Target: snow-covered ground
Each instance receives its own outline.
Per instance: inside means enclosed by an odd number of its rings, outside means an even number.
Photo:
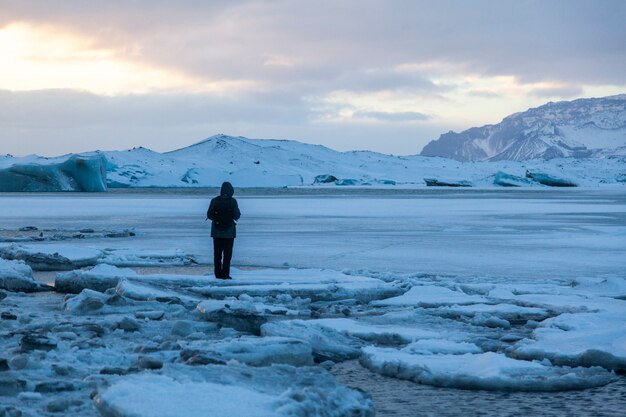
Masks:
[[[161,193],[90,195],[1,195],[0,229],[0,289],[0,415],[22,410],[22,415],[117,416],[275,415],[280,416],[373,416],[374,408],[390,410],[389,386],[402,386],[406,381],[432,387],[434,397],[456,399],[455,390],[525,392],[528,403],[552,402],[543,415],[558,415],[560,394],[533,393],[575,390],[591,404],[601,390],[616,390],[618,398],[626,395],[623,373],[626,369],[626,195],[617,189],[551,191],[409,191],[392,194],[381,191],[328,195],[266,194],[258,192],[237,196],[242,213],[235,249],[233,281],[217,281],[211,277],[209,226],[203,219],[210,195]],[[344,363],[381,377],[375,386],[345,377]],[[405,415],[434,413],[427,401],[410,401],[400,404]],[[576,410],[579,415],[609,415],[620,412],[609,400],[597,408]],[[68,294],[53,292],[19,293],[16,289],[35,291],[49,289],[33,283],[33,276],[46,279]],[[498,415],[506,398],[480,405],[487,415]],[[366,388],[365,394],[344,384]]]

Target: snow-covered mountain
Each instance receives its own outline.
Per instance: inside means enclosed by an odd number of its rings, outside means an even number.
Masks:
[[[580,99],[572,101],[551,102],[542,106],[508,116],[497,124],[471,128],[459,133],[451,131],[442,135],[425,146],[421,153],[422,156],[437,156],[455,159],[459,161],[482,161],[548,159],[567,157],[581,158],[598,156],[621,155],[626,154],[626,94],[601,98]]]

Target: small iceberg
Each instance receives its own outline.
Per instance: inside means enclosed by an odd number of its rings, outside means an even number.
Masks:
[[[493,184],[505,187],[519,187],[532,185],[533,181],[529,178],[521,177],[513,175],[500,171],[498,171],[495,175],[494,179]]]
[[[427,186],[453,187],[470,187],[473,185],[468,181],[463,180],[461,181],[444,181],[436,179],[430,178],[424,178],[424,180]]]
[[[7,168],[0,169],[0,192],[51,192],[66,191],[89,192],[103,192],[107,190],[106,173],[106,159],[102,153],[91,156],[74,155],[61,162],[44,164],[32,163],[15,164]]]
[[[556,187],[577,187],[577,184],[570,180],[556,177],[543,173],[533,173],[526,170],[526,177],[531,179],[539,183],[547,186]]]
[[[314,179],[314,184],[322,184],[333,183],[339,179],[333,175],[329,174],[320,174],[322,175],[317,175]]]

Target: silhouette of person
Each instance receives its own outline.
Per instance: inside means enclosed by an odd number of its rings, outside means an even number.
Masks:
[[[207,213],[207,218],[212,221],[211,230],[211,237],[213,238],[214,256],[214,273],[216,278],[221,279],[232,279],[230,275],[230,265],[232,257],[233,247],[236,236],[236,222],[241,216],[237,201],[233,198],[234,190],[230,182],[224,182],[221,187],[220,195],[211,200]]]

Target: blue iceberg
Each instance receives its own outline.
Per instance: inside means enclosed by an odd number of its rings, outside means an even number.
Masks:
[[[106,158],[101,153],[89,156],[74,155],[61,162],[44,164],[34,163],[15,164],[7,168],[0,169],[0,192],[43,192],[66,191],[91,192],[103,192],[107,190],[106,179]]]
[[[533,180],[529,178],[526,178],[513,175],[500,171],[498,171],[495,175],[494,181],[494,185],[497,185],[505,187],[518,187],[531,185],[533,184]]]
[[[558,187],[577,187],[577,184],[570,180],[556,177],[543,173],[535,173],[527,171],[525,176],[539,183],[547,186]]]

